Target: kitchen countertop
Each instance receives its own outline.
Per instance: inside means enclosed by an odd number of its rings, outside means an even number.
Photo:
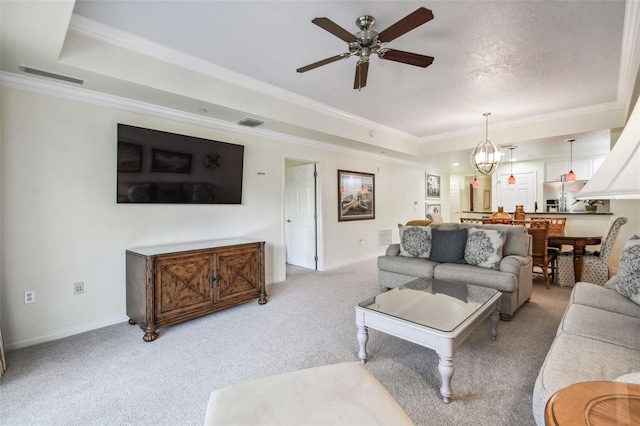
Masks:
[[[614,214],[611,212],[597,212],[593,213],[579,212],[525,212],[525,215],[549,215],[556,216],[560,215],[577,216],[581,215],[584,216],[608,216]],[[494,213],[493,211],[482,212],[476,211],[464,211],[461,213],[468,214],[475,214],[490,215]],[[507,212],[508,214],[513,215],[513,212]]]

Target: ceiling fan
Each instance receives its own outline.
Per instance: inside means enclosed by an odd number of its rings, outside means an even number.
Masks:
[[[376,21],[374,17],[367,15],[359,17],[355,22],[361,31],[352,34],[326,17],[314,18],[311,22],[348,43],[349,52],[330,57],[297,69],[299,74],[333,62],[353,56],[359,57],[356,67],[354,83],[354,88],[359,90],[366,86],[370,55],[377,54],[380,59],[393,61],[425,68],[433,63],[434,57],[392,49],[385,47],[387,43],[433,19],[433,14],[431,10],[421,7],[386,29],[379,33],[370,29]]]

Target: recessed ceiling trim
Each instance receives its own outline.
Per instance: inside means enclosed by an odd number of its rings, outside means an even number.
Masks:
[[[367,128],[373,129],[416,142],[418,137],[405,132],[324,104],[236,72],[196,57],[117,29],[102,24],[77,14],[73,14],[70,22],[69,29],[87,37],[101,41],[149,57],[154,58],[209,77],[250,90],[255,91],[298,106],[310,109],[318,113],[330,115]]]
[[[504,129],[527,125],[536,124],[553,120],[558,120],[596,113],[610,112],[620,110],[621,112],[624,107],[623,102],[614,101],[600,104],[577,108],[551,113],[534,116],[523,119],[512,120],[495,124],[492,124],[492,129]],[[450,138],[475,134],[479,132],[484,132],[484,126],[478,126],[474,127],[452,132],[447,132],[418,139],[419,144]]]
[[[366,158],[381,160],[388,162],[420,167],[424,167],[424,163],[391,157],[300,137],[263,129],[239,126],[234,122],[229,122],[198,114],[186,112],[94,91],[81,87],[71,86],[12,73],[0,71],[0,86],[42,94],[116,109],[184,123],[191,124],[238,134],[244,134],[282,142],[306,146]]]

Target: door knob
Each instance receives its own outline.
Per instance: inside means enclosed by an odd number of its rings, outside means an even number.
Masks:
[[[289,223],[293,221],[291,219],[287,219],[287,220],[285,221]]]

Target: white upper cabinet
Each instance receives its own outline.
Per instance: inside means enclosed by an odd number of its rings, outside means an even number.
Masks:
[[[572,165],[573,170],[576,175],[576,180],[587,180],[591,178],[596,170],[600,167],[606,156],[600,156],[587,159],[573,160]],[[570,164],[569,160],[561,160],[559,161],[547,161],[545,164],[545,181],[548,182],[561,181],[561,176],[568,173],[570,169]]]

